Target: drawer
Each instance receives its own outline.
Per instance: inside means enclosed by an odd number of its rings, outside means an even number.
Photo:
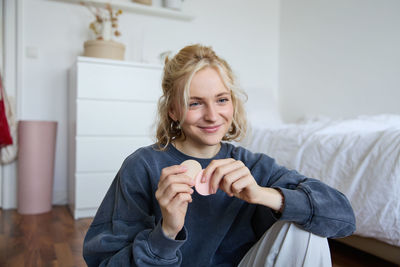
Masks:
[[[104,136],[145,136],[154,135],[153,125],[156,118],[157,105],[155,102],[151,103],[136,102],[130,101],[116,101],[94,100],[83,100],[81,99],[77,101],[77,135]]]
[[[77,98],[90,98],[103,99],[130,100],[155,101],[162,95],[161,84],[162,68],[150,67],[123,66],[104,64],[95,64],[82,62],[78,63],[77,92]]]
[[[99,207],[115,176],[116,172],[114,173],[100,173],[78,174],[76,176],[76,198],[75,207],[78,209],[95,208]]]
[[[139,148],[154,143],[154,141],[149,137],[117,137],[77,137],[76,142],[76,173],[85,172],[117,172],[121,166],[124,159]]]

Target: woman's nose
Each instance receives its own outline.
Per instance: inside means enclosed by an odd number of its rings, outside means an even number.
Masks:
[[[205,111],[205,115],[204,118],[209,121],[216,121],[217,119],[217,113],[218,115],[216,107],[213,105],[208,105]]]

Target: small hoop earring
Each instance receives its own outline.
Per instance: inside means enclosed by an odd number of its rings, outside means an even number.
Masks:
[[[178,120],[176,121],[171,121],[171,125],[170,126],[172,131],[175,132],[179,132],[181,131],[181,127],[179,122]]]
[[[234,129],[234,124],[232,123],[229,128],[228,131],[228,133],[231,133]]]

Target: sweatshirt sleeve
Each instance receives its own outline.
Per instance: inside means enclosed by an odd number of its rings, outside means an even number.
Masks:
[[[282,213],[279,218],[280,220],[291,221],[297,224],[306,230],[313,233],[324,237],[337,238],[351,235],[355,230],[355,217],[350,203],[344,194],[316,179],[305,177],[294,170],[290,170],[275,163],[274,159],[262,154],[252,170],[253,174],[265,176],[262,179],[264,186],[275,188],[279,188],[284,196],[284,207]]]
[[[144,162],[137,164],[137,160],[126,160],[115,178],[98,210],[94,219],[85,237],[83,251],[84,258],[88,266],[180,266],[182,257],[179,249],[186,240],[186,232],[185,228],[179,233],[175,241],[165,236],[161,228],[161,219],[156,223],[156,217],[153,210],[153,195],[149,180],[146,173]]]

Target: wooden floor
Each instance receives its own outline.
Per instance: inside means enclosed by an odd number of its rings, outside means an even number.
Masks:
[[[47,266],[86,266],[82,256],[82,243],[86,232],[91,222],[91,219],[86,219],[74,220],[70,214],[66,206],[54,206],[52,211],[44,214],[36,215],[19,215],[16,210],[0,210],[0,266],[10,266],[14,267],[30,266],[34,267]],[[336,267],[347,267],[392,266],[397,266],[390,263],[342,244],[334,241],[330,241],[333,265]]]

